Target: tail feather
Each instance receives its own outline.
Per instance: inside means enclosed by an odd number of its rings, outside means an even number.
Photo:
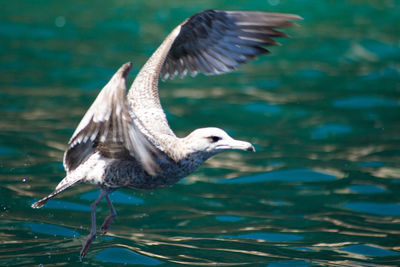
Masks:
[[[31,205],[32,208],[40,208],[49,200],[66,189],[74,185],[80,181],[76,181],[73,183],[63,183],[64,179],[60,183],[52,193],[36,202]]]

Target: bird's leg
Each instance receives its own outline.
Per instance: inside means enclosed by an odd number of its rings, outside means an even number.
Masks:
[[[108,195],[105,196],[105,197],[109,206],[110,210],[110,212],[109,216],[107,216],[102,226],[101,227],[102,230],[104,231],[103,234],[106,234],[109,227],[112,224],[113,220],[116,216],[116,211]]]
[[[108,192],[105,190],[101,190],[101,191],[98,197],[91,205],[91,215],[92,225],[90,233],[87,238],[84,244],[80,253],[81,260],[85,255],[91,243],[95,237],[96,235],[96,211],[97,205],[102,199],[102,198],[106,196],[108,199]]]

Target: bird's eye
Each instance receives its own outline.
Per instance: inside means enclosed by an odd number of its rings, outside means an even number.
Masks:
[[[213,144],[214,143],[217,142],[222,139],[221,137],[217,136],[210,136],[209,138]]]

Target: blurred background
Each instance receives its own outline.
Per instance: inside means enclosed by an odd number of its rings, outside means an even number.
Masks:
[[[318,0],[227,1],[223,0],[167,1],[74,1],[23,0],[3,2],[0,15],[0,266],[72,265],[79,262],[79,252],[90,228],[90,203],[97,197],[98,188],[84,185],[70,189],[39,210],[30,209],[32,203],[51,192],[65,174],[62,163],[64,149],[77,124],[100,90],[122,63],[133,61],[128,87],[140,68],[169,32],[186,18],[205,9],[237,9],[272,11],[297,14],[304,18],[297,27],[284,29],[293,38],[281,40],[282,46],[269,48],[272,53],[239,68],[237,72],[219,76],[178,79],[160,84],[161,99],[171,126],[180,137],[196,128],[213,125],[222,128],[235,138],[251,141],[258,153],[228,152],[211,159],[196,172],[170,188],[154,191],[119,190],[111,195],[119,215],[106,236],[98,235],[82,264],[104,266],[124,263],[129,264],[171,266],[191,265],[298,266],[397,266],[400,262],[400,23],[400,6],[397,0]],[[103,201],[97,212],[98,224],[108,215],[108,206]]]

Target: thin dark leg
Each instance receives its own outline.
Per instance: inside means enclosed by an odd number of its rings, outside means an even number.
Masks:
[[[116,216],[116,211],[108,195],[105,196],[105,197],[109,206],[110,210],[110,212],[109,216],[107,216],[102,226],[101,227],[102,230],[104,231],[103,234],[106,234],[109,227],[112,224],[113,220]]]
[[[91,215],[92,225],[90,233],[87,238],[82,248],[80,255],[81,259],[85,256],[88,249],[91,243],[95,237],[96,235],[96,209],[97,205],[102,199],[104,197],[108,195],[108,192],[102,189],[98,197],[91,205]]]

